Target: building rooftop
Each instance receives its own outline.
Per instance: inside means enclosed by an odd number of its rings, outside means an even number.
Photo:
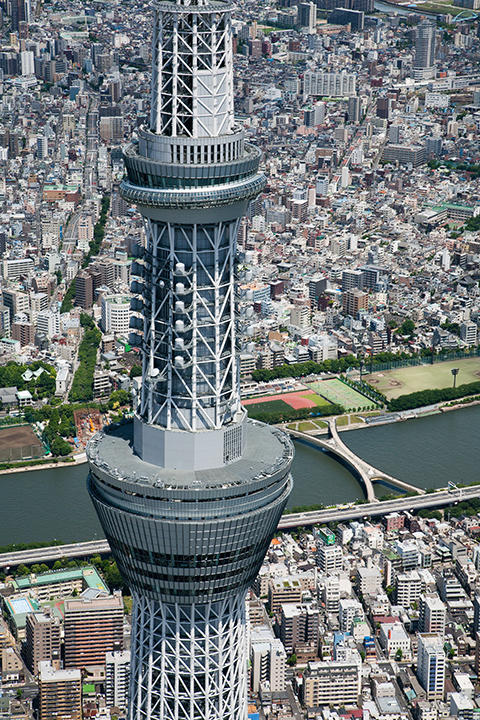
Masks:
[[[15,585],[17,589],[22,590],[35,589],[33,588],[53,584],[72,582],[82,578],[85,584],[89,588],[94,588],[108,592],[108,588],[103,581],[96,569],[92,566],[86,566],[86,567],[67,569],[47,572],[36,575],[32,574],[24,577],[19,576],[15,578]]]
[[[121,593],[95,598],[94,599],[79,597],[81,598],[70,598],[66,599],[64,605],[65,615],[69,612],[80,612],[100,610],[123,610],[123,601]]]
[[[79,669],[55,670],[49,662],[41,661],[39,664],[39,678],[41,683],[56,682],[81,681],[81,672]]]

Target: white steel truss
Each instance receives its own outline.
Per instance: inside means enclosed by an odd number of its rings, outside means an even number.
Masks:
[[[235,269],[236,239],[239,220],[207,225],[178,225],[153,221],[149,218],[146,222],[147,244],[143,268],[144,283],[141,287],[143,294],[143,383],[139,413],[147,422],[171,429],[189,430],[218,429],[231,419],[240,408],[235,320]]]
[[[176,605],[166,604],[134,594],[132,628],[132,663],[130,681],[130,699],[128,720],[247,720],[247,687],[246,683],[247,637],[245,610],[245,596],[243,592],[225,600],[205,605]]]
[[[231,15],[229,6],[212,8],[199,3],[178,4],[160,3],[156,10],[152,46],[153,66],[151,92],[152,103],[150,127],[153,132],[167,136],[206,137],[212,138],[230,133],[234,125],[233,102],[233,77]]]

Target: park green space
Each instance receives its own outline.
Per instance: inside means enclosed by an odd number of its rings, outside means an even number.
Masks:
[[[272,400],[261,402],[249,404],[247,408],[249,416],[253,417],[259,412],[270,414],[276,414],[280,412],[287,412],[292,410],[291,406],[282,400],[278,399],[276,400]]]
[[[353,388],[336,378],[331,379],[309,383],[309,387],[331,403],[342,406],[346,411],[353,410],[364,410],[376,407],[375,403]]]
[[[431,364],[400,368],[387,371],[377,372],[364,376],[364,380],[386,396],[389,400],[403,395],[428,389],[439,389],[453,386],[452,368],[458,368],[459,372],[456,382],[457,386],[480,381],[480,357],[459,359]]]

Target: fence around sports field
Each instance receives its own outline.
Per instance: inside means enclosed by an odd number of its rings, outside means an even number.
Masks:
[[[363,372],[367,374],[379,372],[383,372],[400,368],[424,365],[431,365],[447,361],[480,357],[480,346],[468,350],[456,351],[452,350],[444,353],[419,356],[382,363],[373,360],[370,362],[366,359]]]

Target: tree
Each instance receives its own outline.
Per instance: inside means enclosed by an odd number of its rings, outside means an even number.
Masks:
[[[52,455],[57,456],[64,456],[69,455],[72,450],[72,448],[69,443],[59,436],[55,436],[50,444],[50,448]]]
[[[116,390],[111,393],[108,404],[109,409],[114,409],[120,406],[127,405],[130,400],[130,396],[128,392],[124,390]]]
[[[401,661],[403,657],[403,652],[401,648],[398,648],[397,652],[396,650],[395,659],[397,661]]]
[[[409,318],[406,318],[401,325],[399,329],[399,333],[404,336],[408,336],[413,337],[415,329],[415,324],[413,320]]]
[[[136,377],[138,377],[142,375],[142,369],[140,365],[133,365],[131,369],[130,370],[129,377],[132,379]]]
[[[297,657],[295,653],[291,653],[293,654],[287,659],[287,664],[292,667],[296,665],[297,661]]]

